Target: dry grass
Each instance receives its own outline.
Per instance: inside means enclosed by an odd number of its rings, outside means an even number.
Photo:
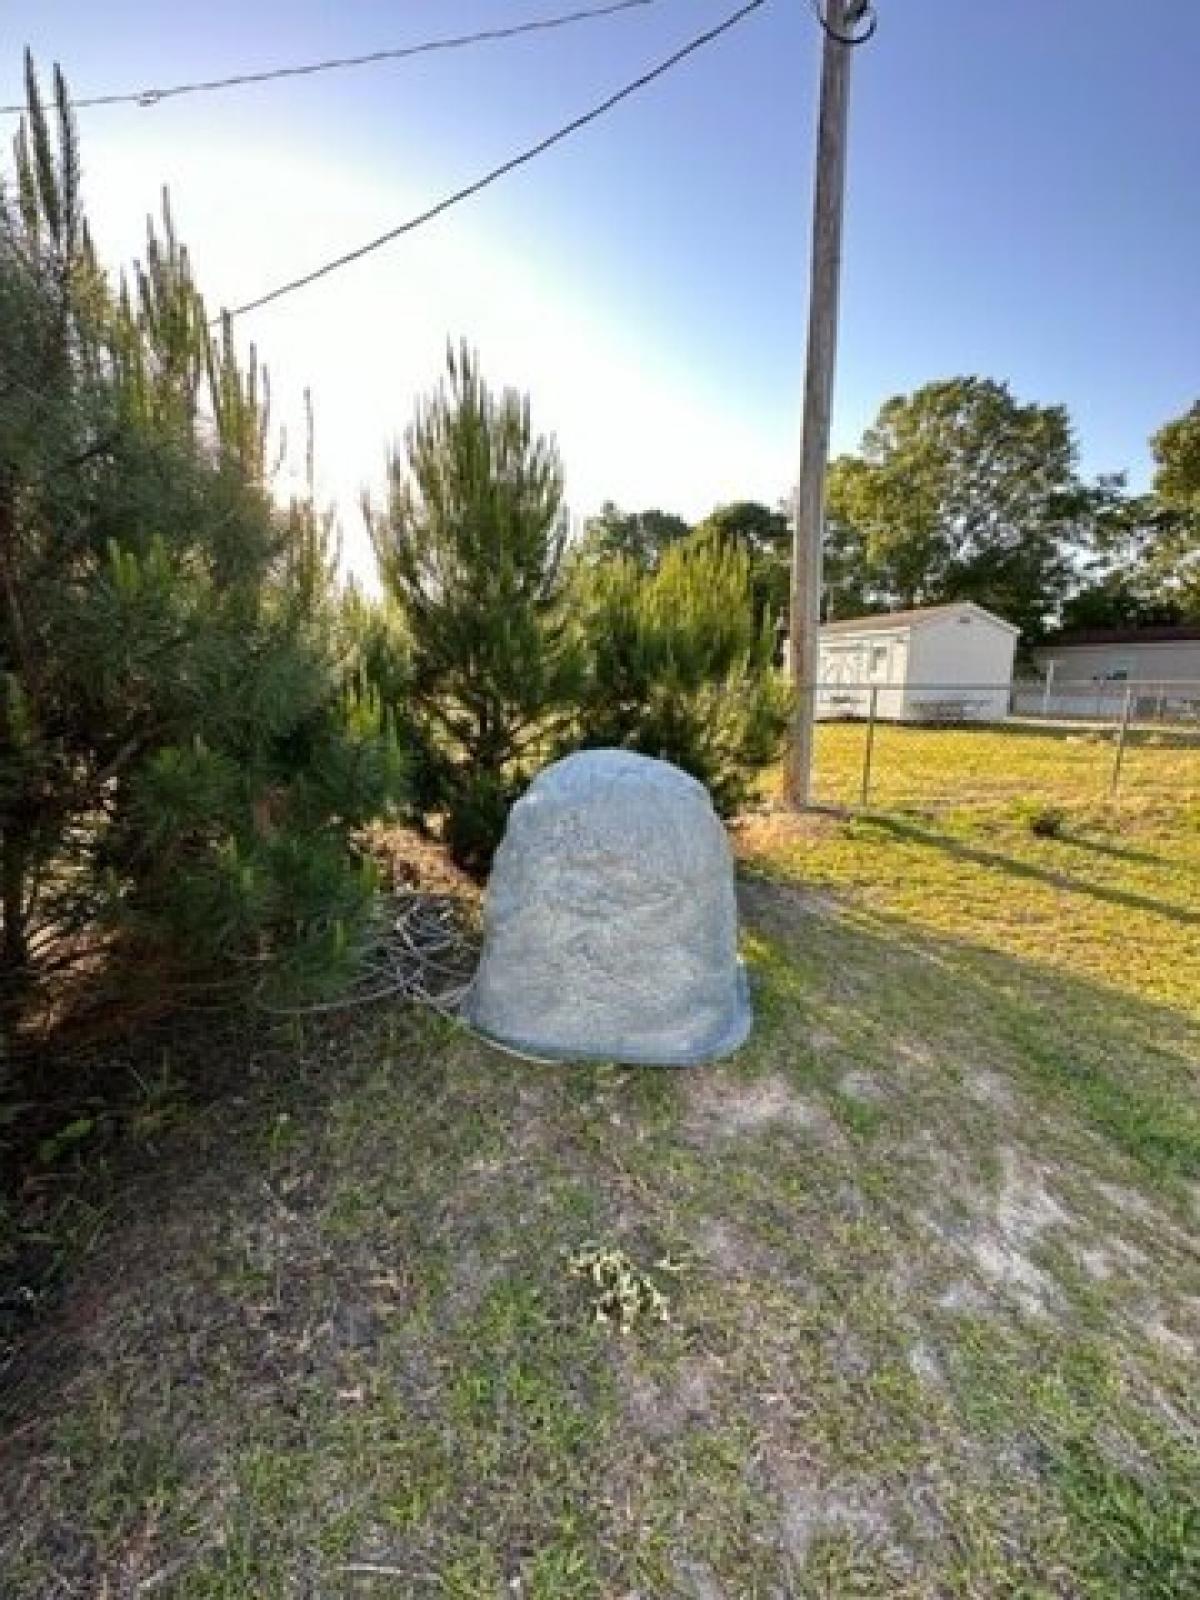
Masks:
[[[746,936],[759,1020],[736,1060],[693,1072],[538,1067],[499,1057],[458,1034],[382,1015],[257,1046],[242,1040],[240,1102],[196,1112],[187,1094],[204,1041],[174,1045],[174,1109],[145,1136],[128,1131],[142,1171],[113,1184],[109,1222],[12,1362],[0,1480],[0,1592],[17,1595],[392,1596],[774,1600],[785,1595],[1186,1597],[1200,1590],[1200,1425],[1194,1380],[1200,1333],[1198,1065],[1200,1061],[1200,827],[1188,808],[1154,802],[1117,815],[1073,809],[1062,838],[1037,837],[1011,808],[796,825],[764,816],[739,829]],[[586,1239],[616,1247],[668,1297],[670,1321],[639,1317],[626,1337],[594,1322],[591,1290],[569,1261]]]

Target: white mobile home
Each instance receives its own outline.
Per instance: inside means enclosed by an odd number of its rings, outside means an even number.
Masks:
[[[1077,630],[1053,636],[1034,648],[1031,654],[1042,685],[1019,698],[1018,707],[1057,715],[1103,717],[1120,714],[1129,690],[1135,715],[1156,711],[1160,715],[1179,709],[1194,717],[1200,709],[1200,625],[1178,624],[1137,628]]]
[[[997,721],[1008,715],[1013,664],[1019,630],[999,616],[969,601],[835,621],[821,627],[818,681],[817,715],[822,717],[867,716],[874,690],[878,717],[899,721]]]

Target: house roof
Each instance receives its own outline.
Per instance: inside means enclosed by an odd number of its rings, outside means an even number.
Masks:
[[[1200,623],[1186,623],[1124,628],[1099,628],[1070,630],[1047,636],[1038,647],[1061,649],[1074,647],[1116,644],[1127,645],[1185,642],[1200,642]]]
[[[854,618],[840,619],[822,624],[820,633],[854,633],[892,630],[913,627],[955,615],[965,610],[978,614],[1015,634],[1020,630],[1002,617],[970,601],[958,602],[921,608],[875,613]]]

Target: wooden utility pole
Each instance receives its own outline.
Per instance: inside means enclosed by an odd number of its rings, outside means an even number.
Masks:
[[[825,484],[829,442],[837,332],[846,147],[849,67],[853,44],[845,42],[866,8],[855,0],[824,0],[824,40],[815,175],[806,367],[799,475],[795,494],[789,644],[795,707],[785,773],[785,791],[788,802],[799,810],[811,801],[814,721],[819,655]]]

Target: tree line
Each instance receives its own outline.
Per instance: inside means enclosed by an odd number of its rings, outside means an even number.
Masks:
[[[438,834],[468,871],[485,872],[512,801],[540,764],[583,744],[619,744],[678,761],[707,782],[723,808],[737,806],[757,771],[776,757],[788,714],[745,548],[711,530],[680,538],[651,565],[624,551],[569,547],[561,464],[554,440],[535,429],[527,397],[489,387],[470,348],[459,346],[388,460],[387,493],[364,506],[384,589],[378,601],[339,580],[335,521],[314,496],[310,423],[308,492],[280,500],[266,374],[253,348],[240,355],[228,319],[211,318],[165,200],[140,264],[114,283],[100,267],[83,212],[79,145],[61,75],[48,106],[27,60],[27,104],[0,204],[0,1040],[9,1055],[100,978],[110,1011],[138,996],[231,1006],[335,988],[353,963],[382,888],[366,825],[384,819]]]
[[[1133,495],[1121,473],[1085,480],[1079,472],[1076,436],[1065,406],[1019,402],[1005,383],[977,376],[934,381],[885,403],[856,451],[831,463],[828,487],[826,611],[832,616],[969,599],[1007,616],[1030,643],[1053,627],[1122,626],[1200,619],[1200,404],[1160,429],[1150,442],[1156,468],[1151,491]]]
[[[1149,493],[1132,494],[1120,473],[1085,480],[1079,472],[1077,441],[1065,406],[1020,403],[1004,382],[975,376],[936,380],[884,404],[856,450],[829,464],[822,615],[828,619],[970,599],[1009,618],[1031,643],[1053,628],[1132,626],[1200,620],[1200,402],[1156,432],[1150,443],[1156,470]],[[699,525],[738,543],[749,557],[759,612],[786,623],[790,564],[790,518],[786,508],[745,501],[718,508]],[[582,544],[584,551],[619,553],[644,567],[654,567],[670,545],[692,531],[682,517],[660,509],[623,513],[610,504],[588,524]]]
[[[603,508],[576,542],[568,539],[563,464],[553,438],[536,428],[528,396],[490,387],[470,346],[451,347],[445,371],[388,457],[385,493],[363,504],[383,587],[377,599],[340,580],[335,519],[314,494],[310,420],[307,491],[281,499],[267,375],[253,348],[240,353],[228,320],[211,317],[165,200],[140,263],[114,282],[100,267],[83,212],[79,142],[60,75],[48,106],[27,61],[27,107],[0,197],[0,1042],[6,1047],[64,1011],[64,992],[103,976],[112,991],[235,1004],[336,987],[353,963],[382,888],[367,826],[382,819],[437,835],[466,870],[484,875],[513,801],[540,765],[580,746],[620,745],[674,761],[706,782],[723,812],[735,810],[780,752],[791,702],[776,663],[789,586],[789,516],[752,500],[719,507],[695,526],[666,511]],[[832,463],[828,502],[827,615],[970,597],[1007,615],[1030,637],[1059,621],[1145,621],[1200,616],[1200,407],[1156,434],[1153,491],[1135,497],[1117,477],[1083,482],[1066,410],[1019,403],[1003,383],[965,377],[935,383],[885,404],[858,452]]]

